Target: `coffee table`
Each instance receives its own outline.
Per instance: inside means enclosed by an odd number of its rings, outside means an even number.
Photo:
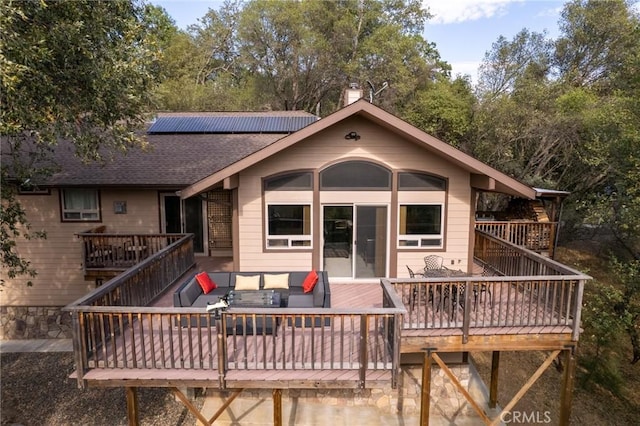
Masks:
[[[280,293],[273,290],[256,290],[242,291],[230,290],[227,295],[227,300],[230,307],[256,307],[275,308],[281,306],[281,297]]]
[[[255,321],[250,317],[236,317],[235,320],[229,315],[227,316],[226,331],[227,336],[238,335],[250,335],[255,334],[260,335],[264,334],[271,335],[276,335],[279,322],[279,318],[274,318],[271,316],[256,316]],[[276,308],[280,307],[281,301],[281,297],[280,293],[273,290],[261,290],[241,291],[231,290],[227,295],[227,299],[230,308]]]

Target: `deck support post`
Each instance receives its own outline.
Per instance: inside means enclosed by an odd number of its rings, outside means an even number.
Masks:
[[[365,389],[366,375],[368,360],[367,353],[368,355],[367,340],[368,342],[369,316],[367,315],[361,315],[360,334],[360,353],[359,357],[360,361],[359,382],[359,389]]]
[[[126,393],[127,411],[128,425],[130,426],[138,426],[139,424],[138,402],[137,391],[137,387],[125,387]]]
[[[497,405],[498,393],[499,363],[500,355],[500,351],[493,351],[492,356],[490,385],[489,406],[491,408],[496,408]]]
[[[560,408],[560,414],[559,425],[564,426],[568,426],[570,422],[570,418],[572,403],[576,361],[575,358],[575,348],[571,348],[563,351],[564,353],[564,369]]]
[[[218,369],[218,377],[220,389],[226,389],[226,383],[225,379],[226,373],[226,366],[227,362],[226,355],[227,352],[225,335],[226,331],[226,317],[217,312],[215,318],[215,322],[217,335]]]
[[[429,425],[430,398],[431,376],[432,356],[431,358],[432,349],[426,348],[424,353],[423,364],[421,391],[420,425]]]
[[[282,419],[283,421],[282,412],[282,389],[273,389],[273,395],[274,413],[273,422],[274,426],[282,426]]]

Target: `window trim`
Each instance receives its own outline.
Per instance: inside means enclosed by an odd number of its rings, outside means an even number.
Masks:
[[[444,203],[408,203],[398,203],[397,214],[397,236],[396,245],[398,250],[433,249],[443,249],[445,245],[445,217],[444,213],[445,209]],[[403,206],[440,206],[440,228],[441,230],[439,234],[401,234],[401,211]],[[432,241],[439,240],[441,244],[427,245],[423,244],[423,240],[428,240]],[[415,242],[415,245],[401,244],[401,242]]]
[[[94,222],[98,223],[102,222],[101,207],[101,195],[100,190],[92,188],[61,188],[59,192],[60,208],[60,214],[61,222],[80,223]],[[72,191],[74,190],[94,191],[94,193],[96,204],[96,209],[65,209],[65,191]],[[64,215],[70,212],[80,212],[80,219],[68,218]],[[83,213],[97,213],[97,218],[82,218]]]
[[[296,202],[274,202],[265,202],[264,219],[264,249],[267,251],[295,250],[296,251],[307,251],[313,249],[313,216],[312,203],[308,202],[304,203]],[[269,206],[296,206],[303,207],[303,213],[305,205],[308,209],[309,221],[309,235],[302,234],[298,235],[294,234],[282,235],[273,235],[269,234]],[[286,241],[286,245],[269,245],[270,241]],[[296,242],[308,242],[308,245],[295,245]]]

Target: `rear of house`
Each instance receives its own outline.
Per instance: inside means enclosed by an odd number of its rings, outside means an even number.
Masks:
[[[477,191],[496,191],[526,198],[535,198],[535,191],[436,139],[362,99],[321,120],[303,112],[164,114],[149,129],[150,150],[131,153],[105,165],[83,165],[73,158],[72,151],[63,143],[55,153],[62,170],[29,194],[20,195],[33,229],[47,231],[46,240],[19,241],[19,253],[29,259],[39,274],[27,288],[25,276],[9,280],[3,292],[3,315],[14,315],[2,335],[13,338],[65,333],[62,329],[49,330],[47,325],[61,322],[55,308],[68,304],[112,276],[104,269],[102,274],[87,274],[81,233],[97,229],[106,234],[193,233],[196,256],[231,256],[234,270],[290,271],[327,270],[330,281],[353,282],[408,276],[407,267],[421,269],[425,255],[441,255],[447,267],[468,272],[472,266],[474,215]],[[140,246],[127,242],[104,251],[113,257]],[[29,319],[30,308],[39,307],[40,319]],[[53,322],[45,307],[56,317]]]
[[[251,166],[238,174],[238,250],[235,254],[240,270],[322,269],[328,271],[331,278],[343,280],[356,280],[395,276],[408,273],[405,266],[420,267],[424,255],[433,253],[441,255],[461,269],[468,269],[470,231],[473,220],[473,204],[469,173],[384,128],[360,117],[352,117]],[[359,140],[345,140],[344,135],[357,130]]]

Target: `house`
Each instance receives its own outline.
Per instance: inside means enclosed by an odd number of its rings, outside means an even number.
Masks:
[[[380,341],[385,350],[373,364],[377,379],[390,371],[395,386],[401,352],[420,352],[429,338],[434,352],[463,352],[467,350],[556,350],[547,365],[563,350],[571,362],[578,337],[582,286],[588,277],[556,263],[537,260],[528,253],[476,232],[475,208],[478,192],[496,192],[533,200],[538,192],[361,99],[322,120],[303,112],[160,115],[148,129],[149,152],[133,152],[101,167],[80,165],[64,145],[56,153],[63,170],[21,199],[34,229],[46,228],[47,240],[20,241],[20,250],[40,273],[33,287],[26,287],[20,278],[12,281],[3,292],[4,307],[67,307],[75,320],[69,329],[77,343],[77,379],[82,383],[94,381],[85,372],[90,368],[109,367],[112,361],[91,360],[91,356],[118,356],[115,344],[112,355],[107,349],[108,331],[123,329],[134,319],[130,306],[145,307],[154,293],[140,290],[156,281],[137,275],[135,302],[122,303],[122,286],[150,263],[138,262],[160,252],[151,246],[167,247],[176,233],[193,233],[193,253],[205,257],[230,257],[235,271],[327,271],[331,284],[381,283],[385,310],[355,313],[361,326],[337,330],[338,336],[359,336],[352,342]],[[461,272],[454,285],[450,279],[408,280],[408,267],[421,267],[427,255],[438,255],[448,269]],[[229,387],[231,376],[224,376],[227,349],[214,351],[215,334],[209,329],[207,343],[198,340],[198,352],[207,346],[220,357],[219,364],[205,362],[201,352],[189,365],[221,372],[203,385]],[[423,312],[403,304],[405,295],[437,294],[447,295],[451,313],[462,306],[464,318],[422,302]],[[350,377],[348,386],[364,387],[372,380],[366,365],[373,363],[365,348],[361,350],[355,380]],[[204,315],[196,310],[168,308],[162,313],[150,309],[148,316],[159,315],[153,323],[171,326],[179,315]],[[494,290],[484,312],[468,290],[464,304],[450,293],[465,288]],[[472,276],[475,258],[489,264],[504,277],[476,281]],[[129,314],[128,321],[106,319],[106,310],[96,317],[91,309],[105,305],[116,306]],[[529,331],[511,336],[509,307]],[[166,387],[182,379],[187,387],[202,383],[202,376],[164,378]],[[543,333],[545,326],[550,337],[531,344],[530,333]],[[235,378],[237,387],[259,386],[258,382]],[[97,289],[106,279],[126,269],[126,273]],[[118,386],[134,377],[116,377],[111,385]],[[504,339],[487,339],[489,334],[499,334],[507,329]],[[4,330],[5,336],[19,330],[12,310],[14,329]],[[298,386],[314,386],[311,379],[299,379]],[[347,315],[343,310],[327,313],[341,319]],[[435,329],[446,328],[450,334],[428,334]],[[506,300],[506,311],[492,309]],[[117,240],[106,245],[94,242],[103,239]],[[105,320],[101,327],[86,326]],[[138,316],[141,331],[145,320]],[[188,338],[201,339],[203,332]],[[539,283],[533,275],[545,276]],[[483,331],[474,336],[473,327]],[[567,374],[565,390],[571,385]],[[402,341],[400,331],[408,331]],[[280,312],[276,315],[302,315]]]
[[[83,165],[74,156],[71,147],[62,143],[55,156],[62,170],[21,198],[33,228],[47,231],[47,240],[20,241],[19,250],[31,261],[38,274],[32,287],[25,286],[26,276],[10,280],[3,293],[3,306],[61,307],[82,296],[110,276],[85,275],[80,233],[103,225],[108,233],[127,234],[193,232],[195,255],[232,256],[234,270],[289,270],[326,269],[331,278],[345,281],[406,276],[406,265],[419,266],[425,254],[440,254],[447,265],[467,271],[471,267],[475,201],[477,191],[494,191],[531,199],[537,194],[534,190],[425,133],[362,99],[321,120],[305,112],[161,114],[148,130],[149,151],[134,151],[103,165]]]

